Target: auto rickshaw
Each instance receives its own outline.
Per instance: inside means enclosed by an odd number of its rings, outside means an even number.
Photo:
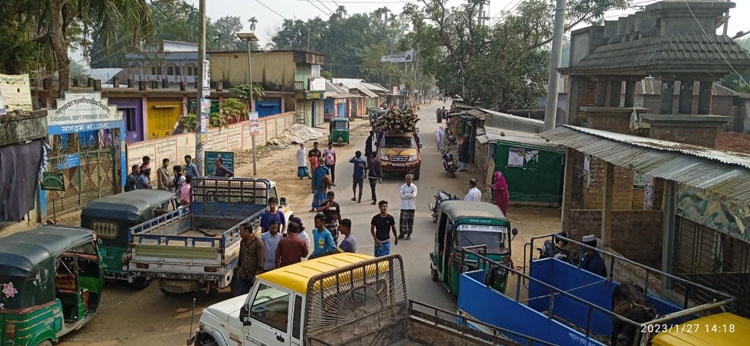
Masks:
[[[510,229],[510,223],[497,205],[489,203],[452,200],[441,203],[438,219],[438,229],[435,236],[435,246],[433,251],[430,255],[430,265],[431,277],[433,281],[440,281],[450,294],[457,296],[459,288],[459,276],[464,272],[482,269],[488,271],[489,267],[480,268],[480,262],[476,256],[465,251],[469,249],[512,268],[511,251],[511,239],[517,235],[518,229]],[[504,293],[507,279],[507,271],[492,274],[491,287]]]
[[[348,145],[350,143],[349,124],[349,120],[346,118],[332,118],[330,121],[330,127],[329,142],[339,143],[344,142]]]
[[[83,209],[81,215],[81,226],[94,231],[102,242],[102,253],[105,265],[105,275],[106,279],[127,280],[138,288],[144,288],[149,284],[145,278],[134,278],[128,274],[127,266],[128,260],[125,255],[128,249],[128,229],[153,218],[179,206],[174,192],[158,190],[148,190],[144,189],[126,192],[105,197],[89,202]]]
[[[87,229],[70,226],[51,226],[47,225],[30,231],[16,233],[4,238],[0,242],[0,327],[0,345],[42,345],[49,346],[58,342],[58,338],[70,332],[78,329],[91,320],[98,310],[104,281],[102,257],[99,252],[99,245],[95,233]]]

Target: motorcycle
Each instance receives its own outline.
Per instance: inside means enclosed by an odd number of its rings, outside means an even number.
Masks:
[[[455,177],[455,174],[458,168],[456,161],[454,159],[452,154],[446,150],[442,151],[443,166],[446,173],[452,177]]]
[[[428,205],[432,215],[433,223],[437,223],[439,208],[441,203],[450,200],[458,200],[458,196],[449,194],[440,188],[436,193],[434,197],[435,199],[435,203],[428,203]]]

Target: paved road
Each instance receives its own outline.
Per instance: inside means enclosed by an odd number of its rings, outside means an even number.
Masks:
[[[169,296],[162,294],[154,283],[144,290],[136,291],[123,284],[108,283],[103,298],[100,311],[93,321],[79,331],[65,337],[60,345],[183,345],[189,331],[193,295]],[[430,280],[428,255],[433,249],[435,228],[427,206],[438,187],[462,196],[468,188],[468,180],[473,171],[458,174],[456,178],[445,177],[433,134],[438,125],[435,123],[434,110],[443,103],[435,102],[422,108],[420,115],[422,119],[419,123],[423,163],[420,180],[415,182],[418,187],[417,208],[415,227],[411,240],[404,240],[392,248],[392,253],[401,254],[405,260],[408,295],[413,299],[452,311],[455,310],[455,298],[450,296],[439,284]],[[337,168],[337,186],[333,188],[342,207],[343,217],[352,219],[354,233],[358,241],[358,252],[372,254],[373,242],[369,232],[369,222],[372,216],[378,212],[376,206],[369,204],[369,186],[365,185],[362,204],[352,202],[351,179],[353,168],[348,162],[356,150],[363,150],[367,127],[360,127],[353,135],[352,144],[337,149],[340,163]],[[554,209],[536,208],[511,208],[509,214],[514,226],[522,231],[513,243],[513,255],[515,266],[521,266],[523,245],[531,235],[554,232],[559,226],[559,211]],[[378,187],[378,198],[390,201],[390,211],[398,221],[399,188],[403,181],[403,176],[388,176]],[[305,188],[296,187],[288,190],[299,194],[287,196],[308,230],[312,229],[314,213],[308,213],[312,197]],[[231,297],[229,292],[224,291],[214,296],[196,295],[198,313],[206,306]],[[295,178],[282,178],[270,176],[280,182],[283,196],[284,184],[299,183]],[[293,163],[293,153],[287,150],[273,155],[283,161],[288,156]],[[288,168],[288,175],[293,175],[296,169]],[[281,171],[271,165],[267,165],[273,170]],[[266,164],[261,162],[261,173]]]

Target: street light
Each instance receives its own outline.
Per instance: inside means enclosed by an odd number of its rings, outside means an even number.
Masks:
[[[248,59],[248,79],[250,94],[250,111],[254,113],[255,107],[253,97],[254,92],[253,85],[252,76],[251,43],[259,41],[258,37],[253,33],[237,33],[237,37],[241,40],[247,43]],[[256,175],[256,154],[255,135],[257,130],[256,126],[251,133],[252,144],[253,162],[253,175]]]

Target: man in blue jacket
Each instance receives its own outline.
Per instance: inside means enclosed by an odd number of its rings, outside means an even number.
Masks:
[[[585,270],[601,276],[606,278],[607,274],[607,270],[603,260],[600,255],[599,252],[592,249],[586,248],[584,251],[583,259],[581,267]],[[583,243],[592,247],[596,248],[597,244],[596,239],[594,235],[587,235],[583,237]]]

